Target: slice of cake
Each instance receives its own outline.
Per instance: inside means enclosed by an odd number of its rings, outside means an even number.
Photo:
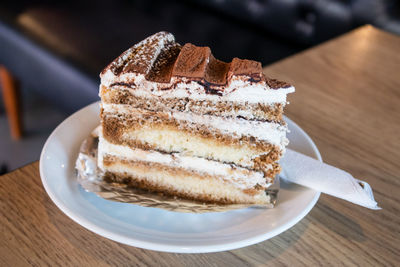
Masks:
[[[108,181],[124,183],[164,194],[206,202],[221,203],[261,204],[270,202],[264,190],[272,184],[275,176],[281,170],[278,161],[288,143],[286,136],[287,128],[282,116],[287,94],[295,91],[293,86],[264,76],[260,62],[234,58],[229,64],[214,58],[209,48],[186,44],[182,46],[175,42],[173,35],[165,32],[160,32],[140,42],[123,53],[103,70],[100,76],[101,116],[102,133],[99,140],[99,167],[103,170]]]

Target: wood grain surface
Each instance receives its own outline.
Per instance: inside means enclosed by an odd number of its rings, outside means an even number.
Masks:
[[[287,231],[271,239],[255,245],[227,252],[203,254],[184,254],[162,253],[131,247],[114,242],[90,232],[71,220],[54,205],[45,192],[40,180],[37,162],[0,177],[0,266],[116,266],[146,265],[153,266],[261,266],[265,265],[292,266],[344,265],[349,266],[399,266],[400,222],[400,38],[369,26],[365,26],[345,35],[265,68],[266,75],[293,82],[297,92],[289,97],[290,102],[286,114],[308,132],[318,146],[325,162],[348,171],[358,178],[367,181],[374,190],[376,200],[383,209],[379,211],[373,211],[323,194],[316,206],[303,220]]]

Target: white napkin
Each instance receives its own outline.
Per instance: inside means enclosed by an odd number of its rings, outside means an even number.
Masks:
[[[376,210],[381,209],[374,199],[372,190],[369,184],[363,181],[356,179],[350,174],[342,170],[319,161],[295,151],[288,149],[280,162],[283,170],[280,176],[285,180],[331,195],[368,208]]]

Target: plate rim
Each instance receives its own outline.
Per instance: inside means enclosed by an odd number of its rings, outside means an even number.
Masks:
[[[44,174],[45,162],[44,157],[50,143],[61,127],[80,113],[86,109],[90,109],[95,105],[99,105],[99,100],[80,109],[69,116],[54,129],[47,139],[40,154],[39,169],[41,180],[46,192],[57,207],[66,215],[75,222],[88,230],[93,232],[99,235],[120,243],[144,249],[163,252],[182,253],[205,253],[225,251],[236,249],[252,245],[266,240],[278,235],[291,228],[306,216],[316,204],[320,196],[320,192],[313,190],[315,194],[313,198],[306,207],[292,220],[266,233],[244,239],[223,244],[210,245],[206,246],[202,245],[190,245],[186,246],[172,245],[166,245],[155,242],[150,242],[123,236],[110,230],[98,226],[72,210],[59,199],[50,187]],[[311,138],[297,123],[285,116],[285,120],[295,125],[300,132],[310,145],[318,160],[322,162],[322,157],[317,147]]]

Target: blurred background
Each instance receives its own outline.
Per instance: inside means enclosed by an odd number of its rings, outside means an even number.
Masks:
[[[257,60],[267,65],[342,34],[364,24],[370,24],[389,32],[400,35],[400,1],[394,0],[176,0],[172,1],[152,0],[78,1],[16,1],[2,0],[0,4],[0,82],[1,89],[0,100],[0,175],[39,159],[40,152],[47,137],[55,127],[73,112],[98,99],[99,72],[111,61],[130,46],[150,35],[162,30],[172,32],[180,43],[190,42],[202,46],[210,46],[215,57],[229,62],[233,57]]]

